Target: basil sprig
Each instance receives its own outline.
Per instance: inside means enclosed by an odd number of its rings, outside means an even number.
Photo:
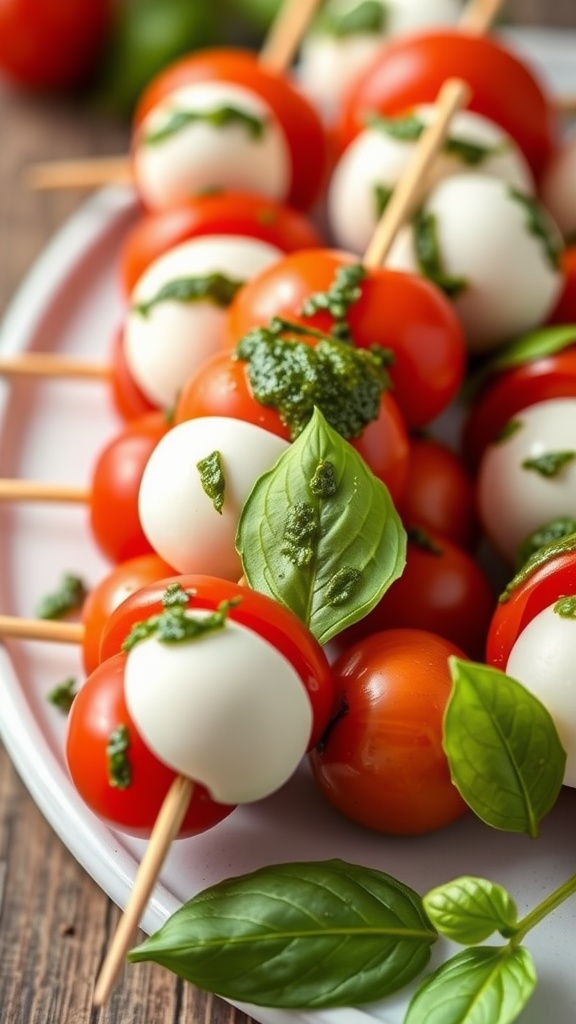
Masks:
[[[406,533],[385,485],[375,477],[355,449],[330,426],[317,408],[309,422],[272,469],[259,478],[243,508],[239,522],[236,543],[248,584],[290,608],[310,629],[322,645],[370,611],[404,569],[406,552]]]
[[[506,936],[512,935],[517,922],[517,908],[515,902],[502,886],[482,878],[463,876],[429,891],[424,898],[424,905],[429,918],[443,935],[459,944],[474,945],[487,939],[497,931]]]
[[[444,723],[444,746],[450,765],[452,779],[466,802],[483,821],[495,828],[537,836],[540,822],[554,805],[563,782],[566,757],[550,714],[541,702],[522,685],[499,670],[453,657],[449,659],[454,688],[446,708]]]
[[[263,868],[251,874],[222,882],[200,893],[174,914],[158,932],[128,954],[132,962],[153,960],[196,985],[230,999],[246,1001],[265,1006],[319,1008],[351,1005],[377,1000],[402,988],[425,968],[437,934],[424,913],[420,895],[385,873],[337,860],[286,864]]]

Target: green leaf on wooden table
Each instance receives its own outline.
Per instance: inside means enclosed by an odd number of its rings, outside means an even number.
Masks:
[[[446,709],[444,723],[444,745],[454,782],[464,799],[479,817],[493,827],[512,832],[525,832],[534,838],[538,833],[540,821],[553,807],[562,786],[566,757],[551,716],[542,703],[521,684],[497,669],[453,657],[449,660],[453,683],[453,690]]]
[[[536,985],[536,976],[531,954],[522,947],[508,947],[475,947],[461,952],[444,964],[422,984],[411,1001],[403,1024],[509,1024],[516,1019],[527,1003]]]
[[[299,1008],[349,1006],[379,999],[403,987],[426,966],[436,933],[424,914],[421,898],[414,891],[383,872],[335,860],[275,865],[214,885],[189,901],[156,933],[127,955],[131,961],[154,960],[197,986],[228,998],[268,1006]]]
[[[309,628],[322,644],[369,612],[404,569],[406,553],[406,534],[388,491],[353,448],[328,423],[317,408],[310,421],[272,469],[259,478],[242,510],[236,541],[248,585],[289,607]]]
[[[448,938],[465,945],[473,945],[485,940],[497,931],[506,936],[510,936],[514,931],[517,920],[517,906],[504,887],[485,879],[468,876],[464,876],[432,889],[424,896],[423,903],[428,916],[439,932]]]

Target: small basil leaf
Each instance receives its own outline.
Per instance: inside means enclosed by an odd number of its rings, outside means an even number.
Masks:
[[[536,974],[530,953],[522,947],[512,948],[476,947],[462,952],[445,963],[422,984],[410,1003],[404,1024],[496,1024],[509,1024],[516,1019],[527,1003],[536,985]]]
[[[213,886],[191,899],[156,933],[127,955],[131,961],[154,960],[197,986],[228,998],[268,1006],[300,1008],[347,1006],[379,999],[403,987],[426,966],[436,934],[423,912],[421,898],[413,890],[384,873],[336,860],[276,865]]]
[[[289,607],[309,628],[322,645],[371,610],[405,567],[406,534],[385,485],[375,477],[354,448],[332,429],[317,408],[306,427],[269,472],[258,479],[241,513],[236,541],[248,585]]]
[[[502,349],[498,356],[489,362],[484,370],[488,376],[509,369],[525,365],[539,359],[553,355],[576,343],[576,324],[547,327],[531,333],[516,340]]]
[[[517,906],[505,889],[496,883],[480,878],[464,876],[437,887],[428,892],[423,899],[424,906],[430,920],[441,934],[464,945],[473,945],[483,941],[497,931],[508,936],[512,935],[517,921]]]
[[[540,821],[552,808],[560,791],[564,775],[566,757],[551,716],[542,703],[521,684],[497,669],[451,657],[449,661],[454,687],[446,709],[444,723],[444,744],[453,780],[464,799],[479,817],[493,827],[512,832],[524,832],[533,837],[537,836]]]

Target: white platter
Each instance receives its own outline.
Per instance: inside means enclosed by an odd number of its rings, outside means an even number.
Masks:
[[[336,856],[386,870],[421,891],[463,873],[482,875],[508,886],[523,914],[574,871],[576,840],[576,791],[565,790],[537,840],[494,832],[470,818],[433,835],[418,839],[384,838],[341,820],[314,789],[305,767],[273,798],[237,811],[206,835],[174,844],[142,923],[147,932],[154,930],[186,899],[210,883],[278,861],[323,859]],[[0,730],[9,754],[42,812],[76,858],[118,905],[125,904],[144,845],[108,829],[85,808],[69,781],[63,758],[64,718],[46,700],[46,693],[66,675],[81,676],[79,651],[64,646],[13,641],[0,648]],[[3,350],[57,350],[105,358],[122,309],[116,274],[116,254],[135,209],[130,190],[106,190],[89,200],[56,237],[26,279],[5,318],[0,339]],[[103,383],[35,382],[0,383],[0,475],[90,484],[91,467],[103,443],[119,429]],[[91,584],[109,570],[94,548],[84,507],[0,506],[0,610],[31,617],[38,598],[53,589],[64,570],[78,572]],[[534,956],[539,978],[536,993],[521,1017],[522,1024],[573,1024],[576,1005],[574,947],[576,904],[567,903],[529,934],[527,943]],[[514,41],[538,65],[558,92],[576,93],[576,34],[528,31],[514,34]],[[397,998],[359,1010],[293,1013],[249,1006],[244,1008],[262,1024],[400,1024],[409,994],[406,990]],[[433,962],[445,957],[447,948],[438,943]]]

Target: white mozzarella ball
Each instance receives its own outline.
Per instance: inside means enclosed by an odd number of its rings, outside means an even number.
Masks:
[[[354,17],[354,11],[365,5],[362,0],[327,0],[320,15],[303,41],[300,52],[299,77],[304,91],[327,119],[331,119],[338,111],[342,98],[356,76],[376,54],[386,39],[412,30],[457,23],[462,6],[460,0],[401,0],[377,0],[382,9],[381,16],[372,4],[373,18],[369,27],[362,28]],[[349,31],[344,31],[342,18],[348,18]],[[340,25],[340,29],[334,32],[334,24]]]
[[[411,161],[417,141],[399,137],[392,129],[388,130],[382,125],[367,128],[356,137],[341,156],[330,179],[327,201],[328,218],[331,232],[337,244],[359,254],[365,251],[374,231],[380,212],[379,191],[390,194]],[[498,178],[529,194],[535,191],[534,181],[527,161],[513,139],[492,121],[471,111],[459,111],[452,120],[447,144],[434,162],[431,172],[423,184],[422,197],[442,180],[453,174],[480,173]],[[433,104],[416,107],[412,115],[425,125],[433,121],[436,110]],[[484,151],[485,155],[475,162],[462,156],[465,146],[475,147],[475,152]],[[397,118],[397,125],[402,124],[402,118]]]
[[[576,508],[576,398],[559,398],[541,402],[524,409],[514,417],[503,437],[486,448],[479,467],[477,486],[479,515],[486,533],[497,550],[512,563],[521,544],[531,533],[557,518],[574,515]]]
[[[193,640],[167,645],[152,637],[135,645],[127,657],[124,681],[127,706],[140,735],[158,758],[176,771],[204,785],[215,800],[229,805],[262,799],[277,789],[292,775],[307,750],[313,723],[311,703],[299,676],[289,660],[259,634],[229,619],[222,628]],[[198,610],[190,614],[203,618],[207,613]]]
[[[549,254],[545,238],[533,230],[532,197],[521,196],[507,183],[483,174],[467,174],[449,177],[440,183],[427,197],[424,209],[432,218],[440,264],[445,275],[463,284],[462,289],[453,298],[454,307],[463,327],[469,349],[478,353],[493,350],[542,324],[555,304],[563,284],[563,276],[556,259]],[[423,271],[417,253],[414,227],[410,225],[400,231],[385,262],[388,267],[413,272]],[[561,251],[561,239],[558,228],[541,206],[536,205],[535,210],[542,220],[553,250]]]
[[[576,621],[573,617],[559,615],[552,604],[533,618],[519,635],[510,653],[505,672],[521,683],[537,697],[548,710],[554,721],[561,742],[567,754],[564,784],[576,788]]]
[[[247,88],[228,82],[197,82],[179,88],[164,98],[147,115],[139,128],[134,150],[134,174],[137,187],[145,205],[153,209],[163,209],[209,189],[226,189],[245,190],[278,200],[286,198],[290,189],[292,174],[290,150],[283,130],[276,117],[263,99]],[[206,114],[231,108],[261,123],[261,131],[252,131],[248,122],[232,120],[222,124],[215,124],[205,118]],[[182,116],[178,130],[168,132],[167,128],[175,114]],[[198,119],[185,120],[186,115],[205,115]]]
[[[543,203],[554,217],[565,238],[573,238],[576,234],[576,135],[560,146],[550,159],[544,171],[540,184],[540,192]]]
[[[139,513],[142,529],[156,552],[180,573],[201,573],[236,581],[242,574],[241,562],[235,547],[235,538],[241,510],[257,478],[270,469],[288,446],[288,442],[254,424],[226,417],[203,417],[183,422],[173,427],[158,443],[144,469],[139,492]],[[213,499],[204,487],[199,463],[214,453],[218,454],[224,486],[223,506],[218,512]]]
[[[227,309],[208,298],[199,300],[163,299],[144,312],[140,307],[150,302],[173,282],[193,278],[202,278],[218,272],[234,282],[243,283],[284,255],[277,247],[255,238],[240,236],[216,235],[198,237],[174,247],[163,254],[146,269],[133,290],[124,326],[123,341],[126,363],[135,382],[150,401],[162,408],[172,408],[185,381],[209,358],[221,350]]]

